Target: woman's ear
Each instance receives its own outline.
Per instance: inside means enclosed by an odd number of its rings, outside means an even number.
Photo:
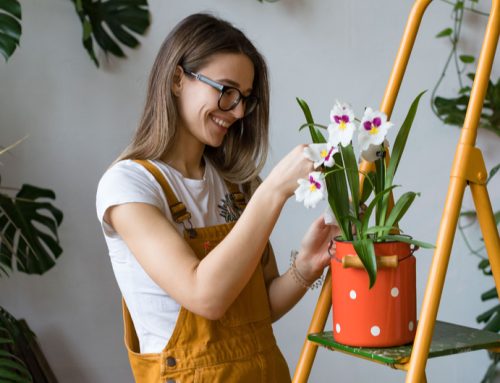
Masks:
[[[172,85],[172,93],[177,97],[179,96],[182,89],[182,83],[184,75],[184,73],[182,67],[178,65],[175,70]]]

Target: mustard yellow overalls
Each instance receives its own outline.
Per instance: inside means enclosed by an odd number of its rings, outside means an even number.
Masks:
[[[181,307],[174,331],[168,343],[161,353],[140,354],[138,339],[127,306],[123,300],[123,313],[126,345],[133,374],[137,383],[223,383],[275,383],[290,382],[290,376],[286,362],[278,348],[272,330],[268,297],[260,262],[248,284],[220,320],[208,320]],[[201,259],[224,238],[234,225],[234,223],[184,230],[184,237],[197,256]],[[173,218],[179,223],[191,217],[183,204],[179,202],[162,173],[149,161],[136,161],[149,170],[160,184],[166,196]],[[235,185],[228,185],[234,198],[245,200]],[[237,262],[238,255],[236,253],[233,261]]]

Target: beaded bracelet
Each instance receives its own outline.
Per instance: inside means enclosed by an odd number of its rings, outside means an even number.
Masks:
[[[304,278],[296,266],[296,259],[299,251],[293,250],[292,249],[290,259],[290,272],[295,281],[304,288],[313,290],[321,286],[323,282],[324,277],[323,275],[313,282],[311,283]]]

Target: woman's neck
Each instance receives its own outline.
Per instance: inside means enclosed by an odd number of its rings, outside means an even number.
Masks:
[[[203,156],[205,145],[196,140],[190,139],[181,133],[174,139],[174,143],[168,153],[162,156],[161,160],[177,170],[186,178],[195,179],[202,179],[205,171],[205,163],[203,159]]]

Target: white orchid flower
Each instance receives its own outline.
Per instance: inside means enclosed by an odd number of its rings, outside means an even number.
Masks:
[[[356,128],[354,122],[354,114],[349,104],[336,101],[330,113],[330,118],[331,122],[328,127],[329,137],[329,143],[337,147],[339,143],[345,147],[352,141],[352,137]]]
[[[333,155],[338,152],[337,148],[329,143],[324,144],[311,144],[304,148],[303,152],[305,156],[309,159],[314,162],[314,170],[323,164],[328,167],[332,167],[334,164],[334,160]]]
[[[366,108],[360,126],[358,140],[362,151],[366,151],[370,145],[381,145],[387,135],[388,129],[394,125],[391,122],[387,121],[387,116],[383,112],[375,111],[370,108]]]
[[[369,145],[369,146],[365,151],[361,152],[361,159],[365,160],[366,161],[373,162],[377,160],[380,156],[381,152],[388,148],[389,147],[389,143],[387,139],[385,139],[383,145]]]
[[[305,208],[316,207],[317,203],[324,199],[327,192],[326,187],[324,180],[324,174],[320,172],[310,172],[308,179],[300,179],[297,181],[299,185],[295,192],[296,199],[299,203],[303,201]]]

